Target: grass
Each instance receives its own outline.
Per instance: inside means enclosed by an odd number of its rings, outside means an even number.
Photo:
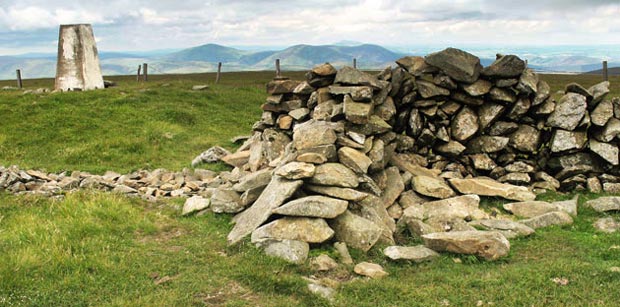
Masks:
[[[438,261],[420,264],[387,261],[378,247],[365,254],[352,251],[355,261],[372,261],[384,266],[391,275],[379,281],[352,277],[350,266],[331,273],[315,273],[309,265],[294,266],[264,255],[246,242],[236,247],[226,246],[226,235],[231,228],[230,216],[210,214],[180,218],[178,208],[183,200],[171,199],[152,204],[118,195],[85,191],[66,195],[64,200],[0,194],[0,306],[326,306],[328,302],[309,293],[303,275],[351,281],[339,286],[334,306],[614,306],[620,301],[620,274],[609,270],[620,265],[620,234],[595,233],[591,223],[601,215],[582,207],[574,225],[540,230],[531,237],[513,241],[510,256],[492,264],[473,257],[444,254]],[[0,165],[17,164],[25,168],[42,168],[49,171],[82,170],[100,173],[109,170],[124,172],[141,168],[166,168],[176,170],[188,166],[193,157],[210,146],[220,144],[232,149],[229,137],[248,133],[252,124],[261,115],[258,107],[265,99],[264,86],[272,73],[226,73],[220,83],[203,92],[190,91],[192,85],[210,83],[213,75],[179,75],[153,76],[148,83],[137,83],[129,77],[115,77],[119,87],[101,91],[55,94],[27,94],[0,90]],[[589,86],[598,81],[596,76],[546,76],[554,92],[570,80]],[[52,80],[25,80],[29,88],[51,87]],[[314,256],[323,253],[334,254],[328,244],[311,251]],[[620,96],[620,77],[612,80],[612,95]],[[573,195],[550,194],[539,197],[550,200],[568,199]],[[570,282],[564,286],[553,283],[552,278],[565,278]],[[498,200],[485,199],[484,207],[499,206]],[[598,195],[584,194],[580,203]],[[302,73],[290,73],[293,77],[300,78]]]

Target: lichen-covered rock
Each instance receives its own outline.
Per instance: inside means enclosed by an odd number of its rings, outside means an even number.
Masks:
[[[510,243],[501,233],[492,231],[456,231],[450,232],[433,233],[422,236],[425,246],[433,250],[440,252],[450,252],[454,253],[476,255],[490,261],[495,260],[508,255],[510,248]]]

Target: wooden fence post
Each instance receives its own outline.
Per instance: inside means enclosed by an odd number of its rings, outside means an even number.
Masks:
[[[148,65],[147,63],[143,63],[143,81],[148,81]]]
[[[353,58],[353,68],[357,68],[357,62],[356,58]]]
[[[222,62],[218,62],[218,65],[216,78],[215,82],[216,84],[219,83],[221,76],[221,72]]]
[[[603,71],[602,69],[603,79],[604,81],[608,81],[609,80],[608,75],[608,65],[607,61],[603,61]]]
[[[138,81],[138,82],[142,80],[140,80],[141,74],[141,67],[143,66],[139,65],[138,66],[137,73],[137,77],[136,81]]]
[[[18,69],[16,70],[17,86],[17,87],[21,89],[23,87],[22,80],[21,71],[22,70]]]
[[[276,64],[276,77],[281,77],[280,60],[281,59],[276,59],[275,66]]]

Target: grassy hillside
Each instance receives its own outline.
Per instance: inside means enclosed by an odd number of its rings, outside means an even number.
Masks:
[[[310,294],[302,277],[310,276],[348,282],[339,287],[334,306],[614,306],[620,299],[620,274],[611,268],[620,266],[620,234],[595,233],[591,223],[600,215],[582,206],[574,225],[539,230],[533,237],[513,241],[510,257],[489,264],[472,257],[446,254],[434,262],[421,264],[390,262],[375,248],[366,255],[353,251],[355,261],[370,261],[382,264],[391,275],[381,280],[367,280],[354,277],[349,266],[330,273],[316,273],[309,265],[293,266],[263,255],[247,242],[237,247],[226,247],[226,235],[231,228],[231,216],[210,214],[181,218],[178,209],[183,199],[169,199],[149,203],[112,194],[81,192],[68,195],[62,200],[0,194],[0,306],[327,306],[328,302]],[[259,105],[265,100],[264,84],[273,76],[273,72],[225,73],[221,83],[201,92],[191,91],[192,84],[212,84],[213,74],[151,76],[148,83],[138,83],[131,77],[109,78],[118,82],[119,87],[98,91],[68,93],[24,94],[20,91],[0,91],[0,165],[18,164],[25,168],[44,168],[50,171],[83,170],[101,173],[108,169],[123,172],[136,169],[162,167],[177,170],[188,166],[193,157],[211,145],[219,144],[232,149],[229,138],[249,133],[251,124],[260,117]],[[600,81],[598,76],[546,76],[555,93],[571,80],[588,86]],[[52,86],[52,79],[26,80],[25,85],[31,89]],[[326,253],[335,256],[329,246],[318,246],[311,256]],[[620,96],[620,76],[612,79],[613,95]],[[549,194],[541,199],[570,199],[572,195]],[[484,199],[484,207],[498,207],[500,202],[494,199]],[[553,278],[566,278],[568,285],[557,284]],[[581,197],[580,204],[595,196],[587,194]],[[304,72],[285,73],[300,79]],[[0,82],[1,87],[12,83]]]

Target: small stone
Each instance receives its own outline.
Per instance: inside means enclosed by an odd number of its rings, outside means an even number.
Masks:
[[[287,240],[265,239],[254,243],[259,247],[263,249],[265,253],[270,256],[279,258],[291,263],[298,264],[303,264],[306,260],[308,256],[309,250],[309,244],[305,242],[301,241],[293,240]]]
[[[333,259],[327,255],[326,254],[322,254],[310,260],[310,262],[311,266],[317,271],[330,271],[338,267],[338,263]]]
[[[335,232],[335,236],[338,241],[343,242],[348,246],[361,250],[365,252],[372,248],[379,239],[382,233],[382,229],[370,220],[358,216],[347,210],[335,219],[330,221],[330,225]]]
[[[504,204],[503,208],[516,216],[525,218],[529,218],[541,215],[547,213],[561,210],[561,207],[547,202],[541,201],[527,201],[525,202],[520,202]]]
[[[609,81],[604,81],[602,82],[594,85],[587,89],[588,92],[592,94],[593,98],[591,102],[592,105],[596,105],[600,103],[604,99],[610,91],[609,89],[610,83]]]
[[[471,54],[461,50],[453,48],[448,48],[442,51],[430,54],[425,57],[425,61],[432,66],[439,68],[447,75],[453,79],[462,82],[470,84],[476,81],[478,78],[482,69],[479,58]]]
[[[473,136],[477,132],[479,127],[478,118],[477,114],[469,107],[463,107],[460,112],[456,115],[451,124],[452,137],[458,141],[465,141]]]
[[[496,60],[490,65],[484,68],[481,73],[484,76],[498,78],[507,78],[520,76],[526,67],[526,63],[517,56],[515,55],[505,55],[500,57]]]
[[[421,97],[425,99],[426,99],[438,96],[448,96],[450,95],[450,91],[444,88],[437,86],[431,82],[426,81],[422,80],[417,80],[416,83],[417,87]]]
[[[602,185],[600,181],[597,177],[589,177],[587,180],[587,189],[592,193],[598,193],[602,192]]]
[[[533,153],[537,152],[540,144],[540,131],[537,129],[529,125],[519,125],[519,127],[510,137],[509,145],[520,151],[526,152]]]
[[[349,147],[341,147],[338,151],[338,157],[340,162],[352,170],[357,173],[367,173],[369,168],[372,163],[371,159],[362,152]]]
[[[583,149],[585,146],[588,139],[586,132],[568,131],[560,129],[556,129],[553,133],[551,140],[551,152],[559,152],[566,151],[574,149]]]
[[[341,164],[337,163],[326,163],[316,167],[315,174],[310,180],[309,182],[313,184],[328,186],[334,186],[348,188],[354,188],[358,186],[359,182],[357,177],[353,171],[347,167]]]
[[[377,78],[369,74],[348,66],[345,66],[338,71],[335,78],[334,83],[344,85],[358,85],[369,86],[375,89],[381,89],[382,87]]]
[[[338,253],[340,257],[340,261],[344,264],[353,264],[353,260],[351,257],[347,247],[346,243],[342,242],[334,242],[334,247]]]
[[[571,200],[559,201],[554,202],[551,204],[556,206],[561,210],[568,213],[573,216],[577,216],[578,200],[579,196],[577,195],[572,199]]]
[[[493,153],[498,152],[506,148],[510,140],[510,139],[506,137],[494,136],[478,136],[469,141],[467,147],[467,151],[471,153]]]
[[[295,127],[293,137],[293,141],[297,150],[300,150],[325,145],[330,145],[336,142],[337,138],[336,134],[331,126],[325,122],[311,120]]]
[[[611,101],[601,101],[596,107],[590,114],[591,121],[594,125],[602,127],[606,125],[609,120],[614,116],[614,112],[613,105]]]
[[[616,194],[620,194],[620,183],[616,183],[607,182],[603,183],[603,191],[607,193]]]
[[[488,96],[491,100],[506,104],[510,104],[514,103],[517,99],[517,96],[511,90],[503,88],[493,87],[489,92]]]
[[[201,163],[214,163],[220,161],[224,157],[231,154],[227,150],[221,147],[217,146],[213,146],[193,159],[192,164],[193,168],[194,167]]]
[[[493,85],[492,83],[486,80],[482,79],[478,79],[477,81],[471,84],[463,86],[463,90],[467,93],[472,96],[481,96],[486,94],[489,93],[489,92]]]
[[[469,225],[482,228],[486,230],[498,231],[504,235],[508,239],[524,236],[528,236],[536,232],[531,228],[523,224],[509,220],[493,219],[483,219],[470,222]]]
[[[619,155],[620,151],[617,145],[613,145],[609,143],[599,142],[590,138],[589,145],[590,150],[609,163],[615,166],[619,165]]]
[[[501,116],[506,107],[498,103],[488,102],[479,107],[478,112],[478,117],[479,121],[480,129],[483,130],[490,126],[494,122]]]
[[[587,103],[586,102],[586,97],[579,94],[571,93],[566,93],[556,105],[554,110],[547,119],[547,125],[571,131],[577,127],[585,115]]]
[[[456,190],[463,194],[474,194],[482,196],[497,196],[512,200],[523,201],[530,201],[535,199],[536,195],[529,191],[527,188],[513,185],[500,183],[490,179],[483,178],[461,179],[454,178],[456,179],[450,179],[449,182]]]
[[[333,197],[351,201],[357,202],[362,200],[368,196],[368,194],[363,192],[348,188],[344,188],[325,186],[313,185],[304,185],[304,189],[313,192]]]
[[[207,89],[210,87],[207,85],[194,85],[192,88],[192,90],[197,91],[202,91]]]
[[[374,279],[378,279],[386,276],[390,274],[384,271],[383,267],[377,264],[366,262],[361,262],[354,267],[354,272],[360,275],[369,277]]]
[[[321,285],[313,283],[309,283],[308,286],[308,290],[312,293],[321,297],[329,301],[333,301],[334,299],[335,294],[336,294],[334,289]]]
[[[217,189],[213,194],[211,198],[211,208],[213,212],[218,213],[236,213],[241,211],[245,208],[241,204],[240,198],[240,194],[234,190],[222,189]]]
[[[440,257],[438,253],[422,245],[416,246],[390,246],[384,249],[383,252],[385,256],[393,260],[409,260],[417,263],[427,261],[433,260],[435,258]]]

